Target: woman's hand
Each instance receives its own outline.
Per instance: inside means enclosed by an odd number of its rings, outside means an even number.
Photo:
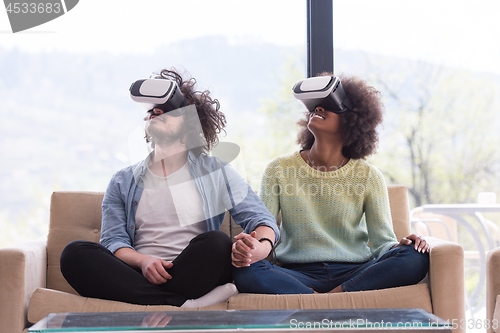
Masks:
[[[412,234],[402,239],[401,240],[399,244],[393,247],[394,248],[399,246],[415,244],[415,250],[422,253],[428,253],[430,249],[429,245],[426,243],[425,239],[420,236],[417,234]]]
[[[258,236],[254,230],[251,234],[241,233],[234,237],[237,241],[233,244],[231,257],[233,266],[239,268],[243,267],[247,267],[254,263],[266,258],[269,254],[272,249],[270,242],[259,242],[256,237]]]

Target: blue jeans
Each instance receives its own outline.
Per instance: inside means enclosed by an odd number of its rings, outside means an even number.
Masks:
[[[281,267],[274,265],[264,259],[245,268],[233,268],[233,277],[239,292],[246,293],[279,294],[311,294],[315,292],[326,293],[340,285],[343,291],[356,291],[382,289],[416,284],[424,278],[428,271],[429,263],[429,255],[421,253],[415,250],[413,245],[397,247],[389,251],[378,259],[374,259],[364,263],[324,262],[318,262],[298,264],[286,264]]]

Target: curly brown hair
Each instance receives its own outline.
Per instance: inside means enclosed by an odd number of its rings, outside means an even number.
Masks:
[[[213,99],[210,95],[210,91],[206,90],[202,91],[197,91],[195,87],[197,82],[195,78],[191,77],[184,79],[174,67],[170,69],[162,69],[156,78],[162,78],[176,82],[187,101],[187,105],[195,105],[200,123],[204,134],[205,140],[199,137],[197,130],[196,122],[186,118],[184,124],[184,129],[185,133],[193,133],[185,139],[190,143],[186,144],[191,147],[198,147],[199,152],[209,152],[219,141],[219,134],[222,132],[226,133],[224,129],[226,125],[226,119],[224,114],[220,110],[220,104],[217,99]],[[150,142],[146,134],[146,142]]]
[[[365,81],[355,76],[348,76],[340,75],[339,77],[345,92],[353,106],[352,110],[339,114],[343,145],[342,152],[345,157],[356,159],[363,159],[375,153],[378,146],[379,137],[376,128],[382,123],[383,117],[384,106],[381,100],[381,93]],[[307,127],[310,115],[307,111],[304,118],[297,122],[301,129],[298,134],[297,141],[303,151],[311,148],[315,140],[314,136]],[[332,73],[324,72],[319,76],[333,76]]]

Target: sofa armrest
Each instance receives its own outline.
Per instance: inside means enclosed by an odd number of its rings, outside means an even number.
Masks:
[[[456,243],[451,242],[432,237],[424,237],[430,246],[429,282],[433,308],[433,313],[437,316],[443,319],[452,322],[455,318],[455,323],[459,323],[465,321],[465,292],[464,269],[464,251],[462,246]],[[458,329],[453,332],[465,332],[465,329]]]
[[[494,318],[494,313],[497,299],[497,295],[500,295],[500,248],[497,248],[490,251],[487,256],[486,265],[486,319],[491,322]],[[490,333],[494,331],[491,327],[490,329],[486,330]]]
[[[0,249],[0,324],[0,333],[18,333],[23,331],[28,324],[27,319],[27,309],[31,295],[36,288],[42,287],[46,287],[47,255],[46,241],[31,241],[15,246]]]

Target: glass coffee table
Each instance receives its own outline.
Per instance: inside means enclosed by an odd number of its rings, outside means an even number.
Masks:
[[[320,310],[237,310],[215,311],[185,311],[149,312],[62,313],[51,314],[28,329],[28,333],[56,332],[60,333],[69,332],[170,332],[285,332],[315,332],[319,330],[324,331],[347,332],[365,332],[369,330],[399,332],[414,332],[424,330],[428,332],[452,332],[451,324],[421,309],[322,309]]]

